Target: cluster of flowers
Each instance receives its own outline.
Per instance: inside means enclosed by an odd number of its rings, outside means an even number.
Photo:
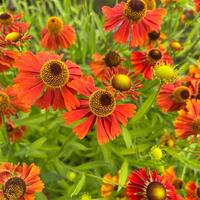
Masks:
[[[14,66],[19,70],[13,81],[13,85],[6,88],[0,87],[0,119],[6,126],[10,142],[13,142],[21,137],[25,131],[24,127],[15,127],[9,116],[17,117],[17,111],[28,112],[29,108],[34,105],[42,109],[48,110],[51,106],[54,111],[61,109],[67,109],[63,116],[67,125],[82,119],[80,123],[73,128],[73,133],[82,140],[96,124],[97,128],[97,140],[100,145],[116,138],[121,132],[120,124],[126,126],[128,119],[133,117],[136,110],[136,105],[132,103],[120,103],[122,99],[129,97],[136,101],[139,94],[138,90],[143,86],[137,78],[139,73],[146,79],[152,79],[152,77],[164,76],[163,73],[170,72],[170,81],[177,76],[172,67],[172,59],[159,42],[162,19],[166,13],[165,9],[157,9],[155,1],[141,0],[127,0],[118,4],[113,8],[105,6],[101,9],[105,17],[104,31],[115,30],[114,39],[117,43],[125,44],[130,40],[130,47],[147,46],[147,52],[132,51],[130,60],[135,70],[123,67],[123,59],[118,52],[111,51],[104,55],[94,54],[93,60],[89,65],[94,75],[101,82],[102,87],[96,87],[92,76],[85,76],[78,65],[69,60],[63,61],[63,55],[57,55],[54,51],[59,48],[64,49],[75,43],[76,37],[74,29],[70,25],[65,25],[60,18],[53,16],[48,19],[45,27],[41,32],[41,46],[51,51],[44,51],[35,53],[9,50],[9,46],[19,49],[32,37],[28,35],[29,25],[25,22],[21,22],[21,14],[17,15],[7,12],[0,14],[0,29],[2,30],[0,38],[0,72],[4,72]],[[198,95],[198,71],[172,84],[163,85],[157,100],[159,106],[165,111],[173,111],[181,109],[180,113],[175,122],[175,128],[178,136],[185,138],[190,135],[197,135],[200,130],[200,115]],[[34,192],[41,192],[43,185],[39,178],[39,169],[33,163],[28,167],[25,163],[21,166],[5,163],[0,166],[0,179],[2,187],[0,195],[7,199],[33,199]],[[147,173],[143,168],[129,175],[126,193],[129,199],[157,199],[161,200],[168,199],[178,199],[174,187],[168,179],[153,172]],[[200,1],[195,1],[197,5]]]

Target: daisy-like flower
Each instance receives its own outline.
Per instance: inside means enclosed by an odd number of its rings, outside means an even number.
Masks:
[[[18,98],[16,93],[15,93],[11,87],[9,87],[5,89],[6,90],[0,88],[0,126],[2,122],[2,116],[4,116],[9,119],[10,115],[16,115],[16,113],[19,109],[19,111],[27,112],[29,108],[29,106],[22,101],[22,100]]]
[[[75,43],[76,37],[74,29],[69,25],[65,25],[61,19],[55,16],[50,16],[52,17],[49,17],[46,23],[46,27],[42,30],[41,34],[42,40],[41,38],[41,43],[42,47],[46,48],[50,50],[55,50],[59,48],[67,48],[71,45]]]
[[[190,136],[194,136],[192,137],[194,138],[200,134],[200,100],[197,100],[193,99],[189,101],[188,101],[184,110],[181,110],[180,109],[179,114],[174,123],[175,132],[177,137],[184,139],[185,139]]]
[[[194,0],[194,3],[196,7],[197,12],[199,12],[200,14],[200,0]]]
[[[129,176],[128,178],[127,189],[127,195],[129,200],[176,200],[176,193],[174,188],[170,182],[165,177],[158,175],[157,171],[153,172],[150,169],[148,174],[144,168],[141,168],[143,169],[133,171]]]
[[[18,32],[20,31],[25,32],[28,30],[29,26],[27,23],[23,22],[21,22],[19,21],[23,15],[24,14],[20,13],[16,15],[14,15],[8,12],[4,12],[6,13],[1,13],[0,16],[0,30],[2,30],[6,35],[6,33],[15,32],[15,31]]]
[[[21,139],[24,135],[26,130],[26,127],[24,126],[17,127],[10,121],[6,123],[6,129],[9,140],[12,145],[14,143]]]
[[[162,49],[160,48],[154,48],[144,52],[137,51],[131,53],[131,62],[137,75],[141,73],[145,79],[151,79],[152,77],[152,71],[155,66],[159,63],[163,63],[172,64],[172,59],[169,54]]]
[[[92,71],[99,81],[103,81],[105,77],[105,71],[109,68],[116,68],[120,66],[123,59],[121,57],[117,52],[111,51],[106,54],[107,55],[93,54],[93,56],[92,56],[94,61],[90,62],[89,65]]]
[[[162,21],[162,19],[165,14],[165,9],[159,9],[149,10],[148,11],[146,2],[143,0],[127,0],[126,2],[122,2],[118,4],[113,8],[106,6],[102,7],[102,11],[105,17],[105,23],[104,25],[105,31],[109,31],[115,29],[117,26],[118,30],[115,32],[114,36],[114,40],[119,43],[123,43],[124,45],[130,38],[130,47],[135,46],[142,45],[144,42],[148,37],[148,33],[152,31],[159,31]]]
[[[187,192],[186,196],[186,200],[200,200],[200,186],[199,186],[192,181],[189,181],[186,185],[186,192]]]
[[[7,70],[11,67],[12,67],[15,61],[16,56],[17,58],[18,53],[14,51],[10,50],[6,50],[2,48],[0,48],[0,72],[6,71]]]
[[[35,55],[31,52],[26,52],[21,54],[16,60],[15,66],[19,69],[19,73],[13,82],[15,83],[14,87],[19,97],[30,105],[36,104],[39,107],[43,109],[48,109],[51,105],[53,108],[53,110],[65,108],[69,110],[75,109],[79,104],[79,102],[75,96],[74,97],[75,91],[67,85],[74,79],[81,77],[81,72],[79,66],[68,60],[65,62],[61,61],[61,56],[60,56],[46,52],[40,52]]]
[[[97,139],[99,144],[103,144],[109,141],[114,139],[121,133],[120,124],[121,122],[125,126],[128,119],[132,117],[135,111],[136,106],[132,104],[124,104],[118,105],[114,96],[113,93],[107,90],[95,87],[94,84],[94,80],[90,77],[86,77],[82,79],[75,80],[70,83],[70,87],[74,88],[78,93],[86,97],[80,100],[80,106],[75,110],[68,112],[64,114],[64,118],[66,122],[66,126],[78,120],[85,118],[85,120],[78,125],[73,128],[73,131],[79,139],[83,139],[93,127],[96,122],[97,126]]]
[[[19,164],[15,165],[11,163],[4,163],[0,165],[0,186],[1,184],[0,193],[0,198],[2,199],[17,200],[34,200],[34,193],[37,192],[41,192],[44,186],[43,182],[41,181],[39,176],[40,174],[40,169],[35,164],[31,164],[29,167],[26,163],[23,163],[21,167]]]
[[[105,74],[105,79],[104,83],[108,90],[111,90],[115,92],[113,93],[116,93],[119,99],[124,97],[129,96],[134,100],[137,100],[137,96],[139,96],[139,92],[136,90],[144,86],[140,83],[140,80],[136,80],[136,76],[134,72],[129,71],[129,69],[119,68],[115,68],[113,69],[107,69],[106,73]]]
[[[185,107],[187,100],[191,98],[192,92],[190,88],[186,86],[184,86],[180,80],[177,80],[177,81],[173,83],[165,84],[161,87],[160,91],[157,97],[157,104],[161,109],[164,112],[175,111],[180,110],[180,109]]]

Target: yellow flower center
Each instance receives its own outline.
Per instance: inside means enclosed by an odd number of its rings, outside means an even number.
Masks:
[[[155,63],[159,61],[162,57],[162,53],[157,49],[153,49],[149,51],[147,56],[148,56],[149,59],[151,63]]]
[[[163,82],[173,82],[177,77],[178,76],[176,72],[172,66],[163,64],[164,65],[158,65],[154,67],[153,72],[154,78],[157,79],[161,80]]]
[[[166,190],[162,184],[158,182],[152,182],[148,185],[146,193],[147,197],[148,200],[165,200],[166,198]]]
[[[160,31],[153,31],[149,33],[148,34],[149,39],[155,41],[159,39],[160,35]]]
[[[49,32],[53,34],[57,34],[61,31],[62,31],[64,25],[62,20],[59,18],[55,16],[51,16],[53,17],[49,17],[47,21],[46,26]]]
[[[45,62],[40,71],[40,74],[41,78],[45,84],[49,87],[55,88],[59,88],[63,86],[68,82],[69,78],[69,72],[68,68],[65,63],[59,60],[52,60]]]
[[[174,100],[178,103],[185,103],[190,97],[190,92],[188,87],[184,86],[179,86],[181,87],[177,87],[174,91],[173,94]]]
[[[3,13],[1,14],[0,15],[0,24],[5,25],[7,26],[12,24],[14,20],[12,15],[8,13]]]
[[[170,43],[170,48],[174,51],[180,51],[184,49],[182,44],[181,44],[177,41],[173,41],[171,42]]]
[[[173,140],[174,139],[170,139],[166,141],[166,145],[169,147],[173,147],[175,144]]]
[[[144,0],[127,0],[127,1],[125,5],[124,12],[128,19],[129,19],[133,21],[137,21],[143,18],[146,14],[147,9],[147,5]]]
[[[100,89],[94,92],[93,92],[89,98],[89,107],[92,113],[97,116],[100,117],[106,117],[110,115],[114,110],[116,106],[116,102],[115,98],[111,92],[104,90]]]
[[[23,196],[26,191],[26,185],[23,179],[16,177],[8,179],[7,183],[6,181],[4,188],[3,186],[3,192],[5,199],[12,200],[18,200],[23,197]]]
[[[176,178],[173,182],[174,183],[172,183],[174,187],[178,190],[178,189],[182,189],[183,183],[183,182],[180,178]]]
[[[150,154],[152,158],[152,159],[157,160],[161,160],[162,156],[163,156],[163,152],[162,151],[159,147],[153,146],[155,147],[152,147]]]
[[[196,119],[192,124],[192,127],[194,131],[198,134],[200,133],[200,118]]]
[[[12,32],[8,34],[7,34],[5,38],[5,41],[17,42],[20,38],[20,34],[17,32]]]
[[[115,52],[110,52],[107,54],[106,55],[104,59],[106,66],[110,67],[114,67],[118,66],[121,62],[121,58],[119,54]]]
[[[127,75],[123,74],[118,74],[114,76],[112,80],[112,84],[113,88],[117,89],[115,90],[124,91],[128,91],[131,87],[131,80]]]
[[[9,96],[5,93],[4,92],[0,92],[0,113],[6,111],[9,107],[10,103],[10,99]]]

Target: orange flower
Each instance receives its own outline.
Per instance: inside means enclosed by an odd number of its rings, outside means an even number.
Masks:
[[[131,62],[136,72],[136,74],[142,73],[143,77],[146,79],[151,79],[152,77],[152,73],[153,67],[157,64],[161,62],[163,62],[167,64],[171,64],[173,63],[172,59],[169,54],[162,49],[160,48],[155,48],[151,49],[146,52],[142,52],[136,51],[137,52],[132,52],[131,57]]]
[[[161,109],[164,112],[175,111],[179,110],[184,107],[185,107],[186,103],[187,100],[191,97],[192,93],[191,89],[188,87],[183,85],[181,81],[179,80],[174,83],[172,83],[166,84],[162,86],[160,91],[157,97],[157,104]]]
[[[28,30],[29,26],[27,23],[23,22],[19,22],[19,21],[23,15],[24,14],[20,13],[16,15],[12,15],[11,13],[7,12],[3,13],[1,13],[0,16],[0,30],[3,30],[3,33],[6,34],[12,32],[22,32],[20,31],[25,32]]]
[[[92,71],[99,81],[103,81],[105,77],[105,73],[106,69],[111,68],[115,68],[119,67],[122,61],[122,59],[118,53],[113,51],[112,51],[108,53],[107,54],[102,56],[103,55],[97,54],[93,54],[93,56],[92,56],[94,61],[90,62],[89,65]]]
[[[24,162],[22,166],[18,165],[20,164],[14,165],[11,163],[4,163],[0,165],[0,183],[1,187],[0,192],[0,198],[10,199],[15,200],[13,199],[20,200],[18,199],[29,200],[34,200],[34,193],[37,192],[41,192],[44,186],[43,182],[41,181],[39,176],[40,172],[40,169],[34,163],[29,166],[25,163]]]
[[[10,121],[6,123],[6,129],[10,143],[12,144],[19,140],[24,136],[26,128],[25,126],[16,127],[11,121]]]
[[[70,26],[68,25],[64,25],[63,21],[57,17],[55,16],[51,16],[53,17],[49,17],[46,23],[46,27],[42,30],[41,34],[42,40],[41,38],[41,43],[42,47],[46,48],[50,50],[55,50],[59,48],[68,48],[70,45],[75,43],[76,37],[74,29]]]
[[[77,109],[70,112],[65,113],[64,116],[67,125],[68,125],[80,119],[87,118],[82,122],[73,128],[73,131],[79,139],[83,139],[88,133],[92,128],[96,121],[97,125],[97,135],[98,143],[101,144],[107,143],[110,139],[111,140],[115,139],[121,132],[120,125],[121,122],[125,126],[127,122],[128,118],[131,118],[135,112],[136,106],[132,104],[124,104],[118,105],[114,96],[111,92],[104,89],[101,89],[94,86],[94,80],[90,77],[86,77],[82,79],[75,80],[70,83],[70,87],[74,88],[78,93],[86,97],[80,100],[80,105]]]
[[[200,100],[197,100],[193,99],[189,101],[188,101],[184,110],[180,110],[179,113],[179,114],[174,123],[175,132],[177,137],[184,139],[185,139],[190,136],[193,136],[193,139],[196,135],[197,137],[200,133]]]
[[[9,119],[10,115],[15,115],[18,110],[25,112],[27,112],[29,108],[30,107],[23,102],[23,101],[18,98],[16,94],[11,87],[7,87],[5,90],[0,88],[0,126],[2,122],[2,120],[1,122],[3,114],[7,119],[8,117]]]
[[[136,74],[135,76],[134,72],[129,72],[129,70],[127,69],[119,68],[115,68],[113,69],[107,69],[105,75],[105,79],[104,83],[108,90],[110,90],[114,91],[117,95],[117,97],[118,99],[126,97],[126,96],[130,96],[133,100],[137,100],[137,96],[139,96],[139,92],[136,90],[144,86],[140,83],[140,80],[135,80],[136,78]]]
[[[147,41],[148,35],[148,33],[152,31],[159,31],[161,26],[162,20],[163,17],[166,13],[165,9],[160,9],[148,10],[146,2],[143,0],[127,0],[126,3],[122,2],[118,4],[113,8],[106,6],[102,7],[102,11],[105,17],[105,23],[104,25],[105,31],[109,31],[115,29],[117,26],[118,30],[117,30],[114,35],[114,39],[116,42],[125,44],[129,39],[130,37],[130,47],[134,46],[135,47],[143,44],[146,39]]]
[[[15,63],[15,58],[16,58],[18,53],[14,51],[10,50],[7,50],[0,48],[0,72],[2,72],[9,69],[12,65],[13,67],[14,61]]]
[[[186,200],[200,200],[200,187],[196,185],[193,181],[189,181],[186,185],[186,192],[187,192],[186,196]]]
[[[200,0],[194,0],[194,3],[196,7],[197,12],[199,12],[200,14]]]
[[[79,104],[79,102],[75,96],[74,97],[75,91],[67,85],[74,79],[81,77],[81,72],[79,66],[68,60],[65,62],[61,61],[61,56],[45,52],[40,52],[35,55],[30,52],[26,52],[21,54],[16,60],[16,66],[19,70],[19,75],[15,78],[14,83],[15,83],[14,87],[20,98],[24,100],[27,104],[31,105],[35,104],[39,107],[43,109],[48,109],[51,105],[53,108],[53,110],[65,108],[69,110],[75,109]]]

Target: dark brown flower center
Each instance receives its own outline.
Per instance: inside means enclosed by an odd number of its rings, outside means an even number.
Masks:
[[[0,113],[6,111],[9,107],[10,103],[10,99],[9,96],[5,93],[4,92],[0,92]]]
[[[157,49],[153,49],[149,51],[148,55],[152,60],[157,62],[159,60],[162,58],[162,53]]]
[[[40,75],[44,83],[48,86],[54,88],[59,88],[66,84],[68,82],[69,78],[69,72],[68,68],[65,63],[59,60],[52,60],[45,62],[40,71]]]
[[[158,39],[159,39],[160,35],[160,31],[153,31],[149,33],[148,34],[149,39],[154,41]]]
[[[8,179],[8,180],[5,184],[3,188],[3,193],[6,200],[20,200],[18,199],[22,198],[26,191],[26,185],[23,179],[16,177],[12,178]]]
[[[99,89],[100,90],[96,90],[98,91],[93,92],[89,98],[89,105],[91,112],[97,116],[102,117],[106,117],[110,115],[114,110],[116,106],[116,101],[114,96],[109,92],[108,91]]]
[[[197,190],[197,195],[200,199],[200,187],[198,187]]]
[[[146,3],[142,0],[128,0],[125,5],[124,12],[127,17],[131,20],[133,21],[137,21],[144,17],[146,15],[147,7]]]
[[[179,86],[181,87],[178,87],[174,90],[173,95],[175,102],[179,103],[183,103],[187,101],[190,97],[190,92],[188,87],[184,86]]]
[[[104,59],[106,66],[110,67],[114,67],[118,66],[121,62],[121,58],[119,54],[115,52],[110,52],[107,54],[106,55]]]
[[[7,13],[3,13],[1,14],[0,15],[0,24],[7,25],[9,25],[13,23],[13,18],[11,14]]]
[[[172,183],[174,187],[178,190],[178,189],[182,189],[183,185],[183,181],[181,179],[177,178],[172,182],[174,183]]]
[[[6,128],[7,132],[11,132],[15,129],[9,124],[6,124]]]
[[[147,197],[148,200],[165,200],[166,198],[166,190],[162,184],[158,182],[152,182],[148,185],[146,193]]]

